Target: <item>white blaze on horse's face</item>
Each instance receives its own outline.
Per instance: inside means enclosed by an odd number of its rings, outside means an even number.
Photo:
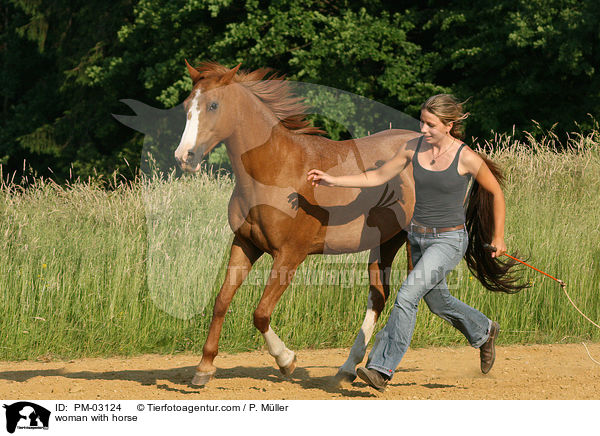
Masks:
[[[183,170],[195,172],[199,169],[200,165],[199,161],[202,156],[196,156],[197,151],[196,148],[198,136],[201,109],[200,104],[201,91],[199,88],[194,91],[191,102],[187,108],[187,118],[185,128],[175,153],[175,158]]]

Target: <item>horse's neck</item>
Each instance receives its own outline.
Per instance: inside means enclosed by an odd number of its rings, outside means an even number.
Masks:
[[[295,159],[291,158],[297,142],[294,138],[295,134],[290,132],[282,126],[276,116],[266,108],[255,98],[248,98],[248,102],[240,105],[239,119],[235,121],[236,125],[232,134],[226,141],[227,150],[235,175],[237,183],[245,184],[251,181],[271,182],[284,170],[295,164]]]
[[[279,185],[282,174],[289,180],[297,171],[297,166],[303,164],[300,160],[301,150],[295,139],[295,135],[279,124],[276,124],[270,128],[268,135],[264,132],[257,136],[248,138],[240,136],[238,137],[232,136],[228,143],[228,152],[237,181],[244,183],[251,181],[256,181],[266,185]]]

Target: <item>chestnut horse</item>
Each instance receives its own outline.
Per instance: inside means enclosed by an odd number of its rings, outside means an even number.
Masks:
[[[319,168],[333,175],[360,173],[379,166],[394,156],[400,147],[413,147],[421,133],[407,130],[389,130],[354,140],[334,141],[318,135],[322,131],[310,125],[304,114],[306,108],[298,97],[293,97],[288,81],[271,75],[266,81],[267,68],[245,73],[213,63],[204,63],[196,70],[185,61],[193,82],[193,89],[184,103],[188,118],[175,157],[182,170],[194,172],[200,168],[200,160],[220,142],[224,142],[235,176],[235,187],[228,206],[228,220],[234,235],[225,280],[215,301],[213,315],[200,364],[192,381],[194,385],[205,385],[215,373],[214,361],[224,318],[234,294],[247,276],[252,266],[264,252],[273,256],[272,269],[254,315],[254,325],[263,335],[270,353],[275,359],[282,373],[288,375],[296,368],[296,358],[270,326],[270,317],[278,301],[288,286],[299,264],[310,254],[339,254],[370,250],[369,265],[370,289],[366,316],[347,360],[336,374],[339,381],[352,381],[356,376],[355,368],[363,359],[376,322],[389,294],[390,269],[396,253],[406,240],[405,229],[411,219],[414,203],[412,167],[382,186],[370,188],[314,188],[305,178],[311,168]]]

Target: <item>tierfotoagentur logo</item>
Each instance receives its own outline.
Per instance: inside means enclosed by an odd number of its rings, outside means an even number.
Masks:
[[[6,428],[9,433],[14,433],[16,429],[43,429],[47,430],[49,426],[49,421],[51,412],[45,408],[34,403],[22,401],[7,405],[2,405],[6,410]]]

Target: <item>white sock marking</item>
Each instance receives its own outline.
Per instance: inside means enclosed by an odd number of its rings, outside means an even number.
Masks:
[[[368,342],[369,342],[374,330],[376,322],[376,313],[372,308],[372,301],[371,296],[369,296],[368,305],[364,320],[359,333],[358,334],[352,347],[348,358],[340,369],[341,371],[352,374],[356,374],[356,367],[364,358]]]
[[[294,354],[291,350],[287,349],[284,343],[277,335],[269,325],[268,331],[262,334],[266,342],[269,352],[275,359],[278,365],[283,368],[288,367],[292,362],[294,358]]]

